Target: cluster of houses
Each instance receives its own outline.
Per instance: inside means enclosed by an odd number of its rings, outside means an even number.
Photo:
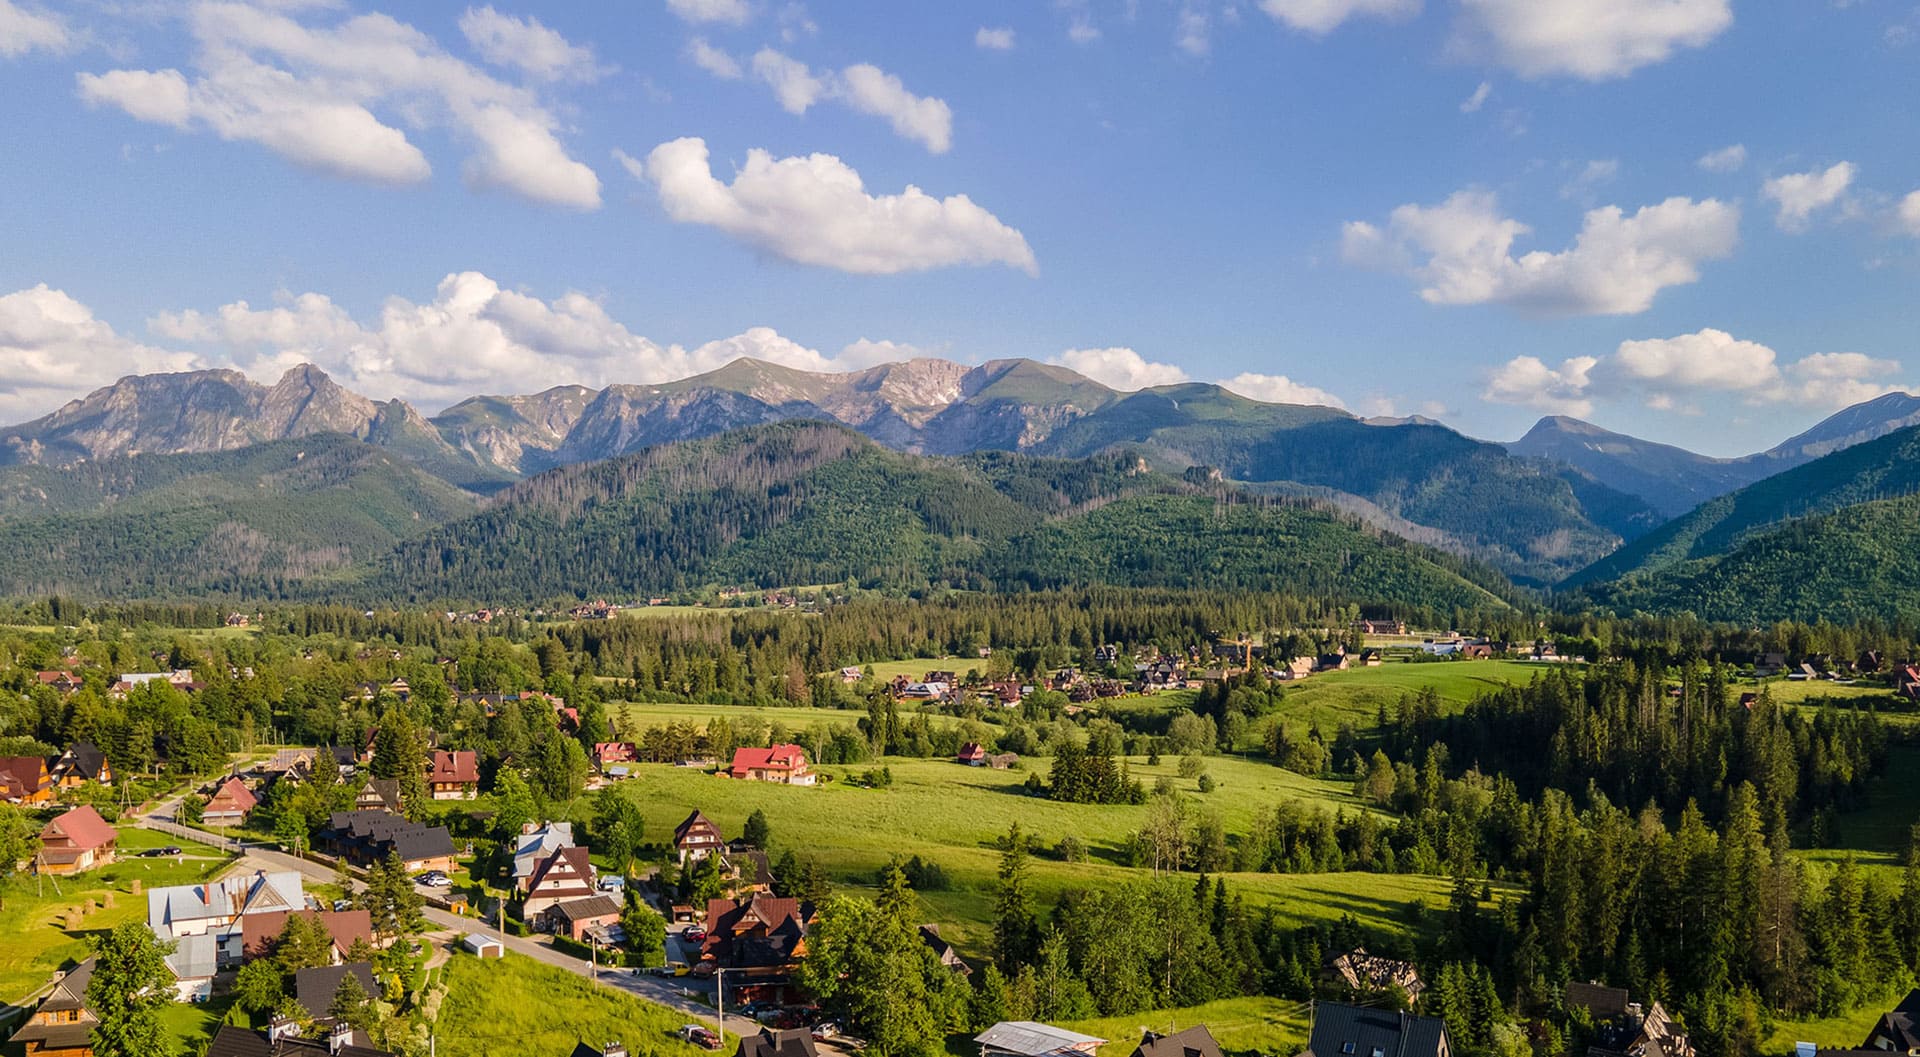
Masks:
[[[56,757],[49,758],[36,756],[0,757],[0,798],[9,803],[31,806],[53,802],[62,791],[92,784],[110,787],[114,780],[110,765],[104,753],[89,741],[80,740]]]

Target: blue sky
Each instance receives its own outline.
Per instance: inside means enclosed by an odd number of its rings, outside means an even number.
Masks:
[[[1722,455],[1766,447],[1847,403],[1920,382],[1920,4],[1912,0],[1182,0],[917,4],[767,0],[636,0],[630,4],[0,1],[0,419],[26,419],[126,372],[233,365],[263,379],[306,359],[373,397],[405,396],[430,412],[464,394],[674,378],[746,353],[822,370],[912,356],[1051,359],[1124,387],[1183,379],[1221,381],[1255,398],[1337,402],[1358,413],[1427,413],[1480,437],[1511,438],[1550,411]]]

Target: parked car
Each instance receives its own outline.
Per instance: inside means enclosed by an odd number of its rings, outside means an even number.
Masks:
[[[625,890],[625,877],[612,875],[600,877],[597,887],[602,892],[620,892]]]
[[[838,1025],[831,1021],[823,1021],[812,1028],[811,1035],[815,1041],[827,1041],[837,1037],[841,1034]]]
[[[720,1048],[720,1040],[717,1034],[702,1025],[692,1024],[682,1025],[676,1034],[683,1040],[710,1050]]]
[[[690,925],[682,932],[681,937],[684,942],[695,943],[702,943],[707,937],[707,931],[700,925]]]
[[[354,909],[355,904],[353,900],[349,898],[342,898],[334,901],[332,905],[333,912],[340,912]]]
[[[178,846],[169,845],[159,849],[160,856],[174,856],[182,854],[182,848]]]
[[[147,858],[164,857],[169,853],[163,848],[151,848],[143,850],[138,853],[139,856]]]
[[[443,871],[433,870],[419,875],[415,880],[420,884],[430,887],[438,888],[449,887],[451,883],[450,879]]]

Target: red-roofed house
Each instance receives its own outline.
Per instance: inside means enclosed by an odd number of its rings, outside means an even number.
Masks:
[[[84,805],[73,809],[48,822],[41,832],[42,848],[37,861],[41,872],[52,874],[71,874],[106,865],[113,861],[117,838],[117,831],[100,816],[92,806]]]
[[[985,765],[987,754],[984,748],[980,744],[971,742],[962,746],[956,758],[959,763],[977,767]]]
[[[236,826],[244,822],[246,817],[258,804],[258,799],[239,777],[230,777],[219,785],[209,798],[202,813],[202,821],[209,825]]]
[[[603,770],[610,765],[635,763],[638,758],[637,746],[629,742],[611,742],[607,743],[596,743],[593,754],[595,764]]]
[[[479,781],[477,753],[473,751],[436,751],[430,754],[428,780],[432,798],[436,800],[472,799],[477,795]]]
[[[300,916],[321,923],[333,941],[333,964],[342,964],[356,939],[366,939],[369,944],[374,942],[369,910],[358,909],[338,912],[305,910],[297,911]],[[290,915],[286,910],[244,916],[241,920],[243,941],[242,958],[246,961],[273,955]]]
[[[55,798],[55,788],[45,759],[35,756],[21,757],[0,757],[0,797],[12,803],[33,804],[45,803]]]
[[[730,773],[732,778],[795,785],[814,785],[817,777],[810,771],[804,750],[799,745],[783,744],[767,748],[736,748]]]
[[[538,864],[529,880],[521,918],[530,923],[542,924],[546,911],[561,903],[596,895],[588,848],[583,847],[559,848]]]
[[[762,997],[780,999],[792,969],[807,955],[806,935],[813,916],[813,907],[798,900],[757,893],[743,900],[715,899],[708,902],[706,921],[708,935],[702,946],[701,959],[730,970],[729,987],[739,986],[741,1001]]]

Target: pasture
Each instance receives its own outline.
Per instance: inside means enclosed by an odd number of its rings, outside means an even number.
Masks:
[[[0,934],[8,938],[0,954],[0,999],[15,1003],[44,986],[53,972],[85,958],[89,939],[129,920],[146,920],[146,890],[163,886],[192,883],[213,876],[233,860],[210,847],[128,826],[119,827],[119,858],[109,866],[72,877],[17,878],[9,884],[0,913]],[[138,858],[139,850],[178,844],[186,853],[180,858]],[[135,881],[142,886],[142,894],[132,891]]]
[[[1317,674],[1287,686],[1282,713],[1293,720],[1317,723],[1329,738],[1342,723],[1350,723],[1363,731],[1373,726],[1382,707],[1391,711],[1400,698],[1430,686],[1449,709],[1459,709],[1484,694],[1511,684],[1523,684],[1562,665],[1526,661],[1470,660],[1411,662],[1391,660],[1377,667],[1357,667],[1345,671]]]
[[[504,1053],[565,1055],[583,1041],[596,1049],[613,1041],[623,1042],[631,1053],[670,1057],[689,1057],[707,1052],[676,1039],[672,1033],[687,1020],[670,1009],[515,953],[485,962],[461,952],[444,965],[447,993],[434,1024],[436,1053],[448,1057],[486,1057]]]

